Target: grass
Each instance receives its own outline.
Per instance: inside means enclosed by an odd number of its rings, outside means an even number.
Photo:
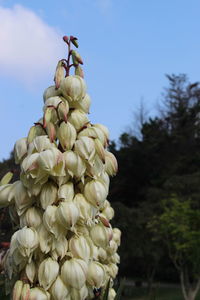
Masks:
[[[124,290],[122,299],[125,300],[183,300],[182,292],[180,287],[172,287],[156,286],[158,287],[154,287],[152,291],[151,297],[147,297],[148,293],[146,288],[142,287],[125,287]],[[200,300],[200,292],[196,298],[196,300]]]

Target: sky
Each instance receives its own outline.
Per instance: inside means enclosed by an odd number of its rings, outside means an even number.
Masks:
[[[156,115],[159,101],[163,90],[168,84],[165,74],[177,74],[184,73],[188,75],[190,82],[200,81],[200,20],[199,16],[200,6],[200,0],[166,0],[70,0],[27,1],[0,0],[0,127],[1,131],[0,154],[0,160],[8,158],[10,153],[17,139],[27,136],[29,129],[42,115],[43,99],[42,95],[45,89],[52,84],[56,66],[58,60],[66,57],[66,46],[62,39],[63,35],[72,35],[79,38],[79,52],[83,58],[85,78],[92,103],[89,117],[92,123],[102,123],[110,129],[110,138],[117,141],[119,137],[129,126],[133,126],[134,113],[139,109],[141,101],[151,116]]]

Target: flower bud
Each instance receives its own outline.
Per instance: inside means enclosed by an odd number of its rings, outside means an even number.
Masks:
[[[11,180],[13,176],[13,173],[12,172],[8,172],[1,178],[0,182],[0,186],[8,184]]]
[[[30,296],[29,300],[50,300],[50,294],[48,292],[41,288],[39,288],[35,287],[37,288],[32,288],[30,291]]]
[[[17,231],[16,240],[17,238],[18,245],[18,249],[22,255],[22,256],[27,257],[29,257],[32,252],[38,247],[38,243],[39,243],[37,231],[33,228],[29,228],[25,227]]]
[[[84,78],[84,74],[83,69],[79,66],[81,65],[77,65],[75,68],[75,75],[77,75],[81,77],[82,78]]]
[[[79,211],[77,207],[72,201],[67,201],[69,202],[62,202],[60,203],[56,212],[56,216],[57,222],[63,226],[63,227],[72,229],[76,223],[79,217]]]
[[[90,113],[89,112],[91,101],[90,97],[87,93],[84,98],[82,100],[78,101],[73,101],[69,103],[70,107],[73,108],[79,109],[86,113]]]
[[[102,215],[103,215],[109,220],[111,220],[114,216],[114,209],[110,206],[108,206],[102,210]]]
[[[29,300],[30,298],[30,285],[26,283],[23,285],[23,286],[21,294],[21,296],[20,300]]]
[[[112,288],[109,289],[108,300],[114,300],[116,296],[116,293],[114,289]]]
[[[37,171],[38,167],[38,163],[37,161],[39,157],[39,153],[33,153],[33,154],[26,156],[21,165],[21,167],[25,174],[26,173],[30,173],[33,178],[37,176],[38,170]]]
[[[65,262],[61,268],[61,277],[64,283],[67,284],[68,284],[72,287],[77,289],[81,289],[84,285],[86,281],[86,276],[88,269],[88,267],[85,261],[80,259],[74,258],[71,259],[66,261]]]
[[[72,201],[72,200],[74,197],[74,186],[72,182],[69,182],[65,184],[60,186],[58,190],[58,199],[62,199],[66,201]]]
[[[110,235],[109,228],[105,227],[103,224],[97,224],[91,228],[90,233],[91,238],[95,245],[104,248],[106,248],[109,244]]]
[[[56,86],[52,86],[48,87],[44,92],[43,97],[44,102],[49,98],[51,97],[60,96],[61,94],[60,90],[58,90],[54,87]]]
[[[104,165],[102,161],[98,155],[95,155],[93,164],[92,165],[90,164],[87,165],[87,175],[91,177],[96,179],[97,178],[101,175],[104,170]]]
[[[13,186],[13,184],[8,184],[0,186],[0,208],[8,206],[10,203],[10,201],[8,201],[12,199],[9,199],[10,192],[12,190]]]
[[[47,182],[47,183],[43,185],[40,195],[39,200],[40,198],[40,203],[42,208],[45,209],[50,205],[56,202],[57,198],[57,194],[58,190],[54,183],[52,182]]]
[[[49,258],[46,259],[40,264],[38,272],[38,279],[41,286],[46,290],[50,289],[49,288],[55,280],[59,272],[59,265],[56,261],[49,257]]]
[[[28,134],[27,138],[27,142],[28,144],[32,142],[33,140],[37,135],[37,130],[35,125],[31,127]]]
[[[113,240],[111,240],[108,247],[107,246],[106,250],[109,255],[114,255],[112,254],[116,253],[118,247],[117,243]]]
[[[45,112],[45,110],[48,106],[52,106],[56,108],[57,108],[62,101],[62,98],[58,96],[52,96],[54,97],[49,97],[45,102],[43,111],[44,110]]]
[[[23,285],[23,281],[19,280],[18,279],[15,283],[13,290],[12,300],[19,300],[21,299],[21,295],[24,283]]]
[[[20,221],[20,226],[22,227],[26,226],[31,227],[38,228],[42,222],[42,215],[41,210],[35,207],[29,207],[26,212],[21,216]]]
[[[14,148],[15,163],[18,164],[25,155],[26,155],[27,151],[27,138],[22,138],[16,142]]]
[[[115,264],[119,264],[120,262],[120,255],[119,257],[118,253],[114,253],[114,255],[110,257],[110,261]]]
[[[87,275],[87,281],[90,285],[94,287],[99,288],[104,284],[106,276],[104,268],[102,264],[97,262],[91,261],[89,264]]]
[[[65,284],[63,282],[60,276],[58,276],[54,283],[52,285],[50,289],[51,295],[52,295],[54,300],[66,300],[68,295],[69,295],[69,290]]]
[[[46,125],[46,130],[49,138],[51,142],[52,144],[56,138],[56,129],[55,125],[51,122],[49,121]]]
[[[63,80],[65,77],[65,69],[63,65],[63,61],[61,60],[60,60],[57,65],[55,74],[54,79],[55,83],[55,87],[57,90],[60,86],[61,80]]]
[[[81,136],[85,136],[90,137],[94,139],[99,139],[99,140],[103,146],[106,142],[106,139],[104,134],[100,129],[93,126],[90,127],[88,127],[80,131],[79,135],[78,133],[78,139]]]
[[[107,151],[105,153],[105,171],[111,176],[115,175],[117,173],[118,167],[117,161],[115,157],[111,152]]]
[[[68,242],[64,235],[59,235],[61,236],[57,238],[53,238],[53,240],[52,247],[54,251],[54,256],[56,260],[59,256],[61,259],[66,255],[68,248]]]
[[[89,120],[86,114],[82,111],[78,109],[76,109],[72,111],[68,119],[69,121],[76,129],[78,131],[89,122]]]
[[[42,136],[35,137],[33,141],[34,149],[35,150],[38,152],[41,152],[45,150],[50,149],[53,147],[55,147],[54,144],[51,143],[48,137],[49,136],[44,135]]]
[[[78,40],[76,37],[72,36],[70,36],[70,40],[75,47],[78,48],[78,44],[77,40]]]
[[[110,140],[109,139],[109,131],[107,127],[101,124],[95,124],[92,126],[99,129],[104,133],[106,141]],[[107,146],[107,145],[108,144],[104,145]]]
[[[58,127],[57,134],[59,140],[62,147],[65,151],[67,150],[71,150],[74,145],[74,144],[76,140],[76,135],[77,137],[76,131],[73,125],[69,122],[65,123],[66,122],[62,122],[60,126]]]
[[[26,275],[30,282],[33,283],[36,273],[36,267],[34,262],[32,260],[31,262],[27,264],[25,269]]]
[[[57,116],[55,112],[55,108],[53,107],[46,107],[44,111],[43,120],[43,128],[46,128],[49,138],[50,138],[50,136],[48,130],[49,128],[51,131],[51,127],[52,127],[54,131],[54,128],[53,123],[56,123],[57,119]],[[49,127],[50,122],[52,122],[52,124],[50,128]],[[51,138],[51,143],[54,139],[52,140]]]
[[[110,276],[114,279],[116,276],[118,272],[118,268],[116,264],[112,263],[111,263],[107,265],[106,266],[106,270],[109,275]]]
[[[94,142],[91,138],[85,137],[80,137],[75,143],[75,152],[81,156],[79,157],[81,157],[90,163],[94,160],[95,152],[95,147]]]
[[[59,117],[60,119],[65,121],[66,123],[67,121],[67,117],[69,110],[69,106],[67,101],[63,102],[63,100],[58,106],[57,110],[58,112]]]
[[[46,171],[44,172],[49,172],[57,165],[62,161],[62,154],[58,149],[54,148],[50,149],[48,149],[40,153],[38,159],[38,163],[42,170]]]
[[[121,232],[118,228],[114,228],[113,231],[113,239],[117,244],[119,246],[121,242]]]
[[[77,51],[73,50],[71,52],[72,56],[73,64],[78,65],[79,64],[83,64],[83,63],[82,59],[80,55]]]
[[[75,237],[77,236],[70,238],[69,247],[69,249],[71,253],[72,253],[74,257],[84,259],[82,260],[88,261],[91,256],[91,250],[90,246],[84,236]]]
[[[104,147],[100,141],[100,140],[96,138],[94,141],[95,145],[95,148],[96,152],[102,161],[105,162],[105,151]]]
[[[99,206],[104,202],[106,198],[108,193],[106,187],[103,183],[98,180],[90,180],[85,186],[84,191],[84,195],[89,202],[94,206]]]
[[[87,224],[92,219],[91,206],[86,200],[84,196],[80,193],[79,193],[75,195],[74,200],[73,200],[75,204],[76,204],[79,209],[80,214],[80,218],[83,222]]]
[[[76,75],[71,75],[73,76],[68,76],[61,81],[60,86],[60,90],[65,98],[69,101],[79,101],[85,96],[86,92],[86,86],[85,82],[81,77]]]
[[[43,224],[41,224],[41,225],[38,232],[40,248],[42,252],[46,254],[47,253],[51,250],[52,242],[52,236]]]
[[[72,299],[81,300],[85,300],[87,298],[88,294],[88,289],[85,284],[81,289],[78,289],[72,288],[70,292],[71,298]]]
[[[15,195],[15,203],[18,214],[19,215],[23,214],[24,211],[31,205],[33,201],[28,195],[27,190],[23,185],[21,181],[16,181],[13,185],[13,189],[12,191]]]
[[[78,154],[74,152],[69,150],[69,151],[64,152],[63,155],[65,162],[65,167],[70,175],[73,177],[74,176],[78,178],[80,178],[84,175],[86,168],[86,166],[83,160]]]
[[[46,209],[43,215],[43,223],[46,229],[50,232],[56,236],[54,237],[58,237],[63,234],[66,234],[66,230],[59,225],[56,220],[56,216],[57,206],[53,205],[49,205]]]
[[[100,175],[102,176],[97,179],[102,182],[105,186],[107,190],[108,193],[109,189],[110,179],[107,173],[105,172],[104,172]]]
[[[98,250],[98,258],[99,258],[101,262],[105,262],[107,258],[107,254],[105,250],[103,248],[99,247]]]

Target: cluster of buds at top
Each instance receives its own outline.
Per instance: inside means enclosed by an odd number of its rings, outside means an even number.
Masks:
[[[87,116],[90,106],[90,98],[86,91],[86,85],[84,79],[77,75],[70,75],[66,76],[58,68],[63,67],[60,61],[56,71],[55,82],[56,86],[51,86],[44,91],[44,101],[43,116],[30,130],[27,137],[17,141],[14,149],[16,163],[20,163],[21,169],[20,180],[9,185],[9,175],[0,188],[0,207],[9,206],[10,214],[13,221],[19,229],[13,234],[9,249],[4,257],[3,263],[8,279],[14,278],[15,282],[12,294],[12,300],[25,299],[35,300],[39,299],[70,300],[101,299],[109,281],[110,287],[108,299],[111,300],[115,298],[115,292],[112,287],[112,283],[118,272],[119,255],[117,253],[117,249],[120,244],[120,230],[111,226],[110,221],[114,217],[114,212],[107,198],[109,187],[109,176],[115,175],[117,171],[117,161],[113,154],[107,150],[109,135],[108,129],[100,124],[91,124]],[[69,39],[65,40],[69,45]]]

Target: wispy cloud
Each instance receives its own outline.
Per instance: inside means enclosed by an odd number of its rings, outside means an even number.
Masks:
[[[61,34],[54,28],[45,23],[43,20],[32,11],[20,5],[16,5],[12,8],[5,8],[0,5],[0,76],[11,76],[30,85],[37,82],[43,78],[44,78],[45,74],[54,71],[57,60],[63,57],[64,48],[61,39]]]

